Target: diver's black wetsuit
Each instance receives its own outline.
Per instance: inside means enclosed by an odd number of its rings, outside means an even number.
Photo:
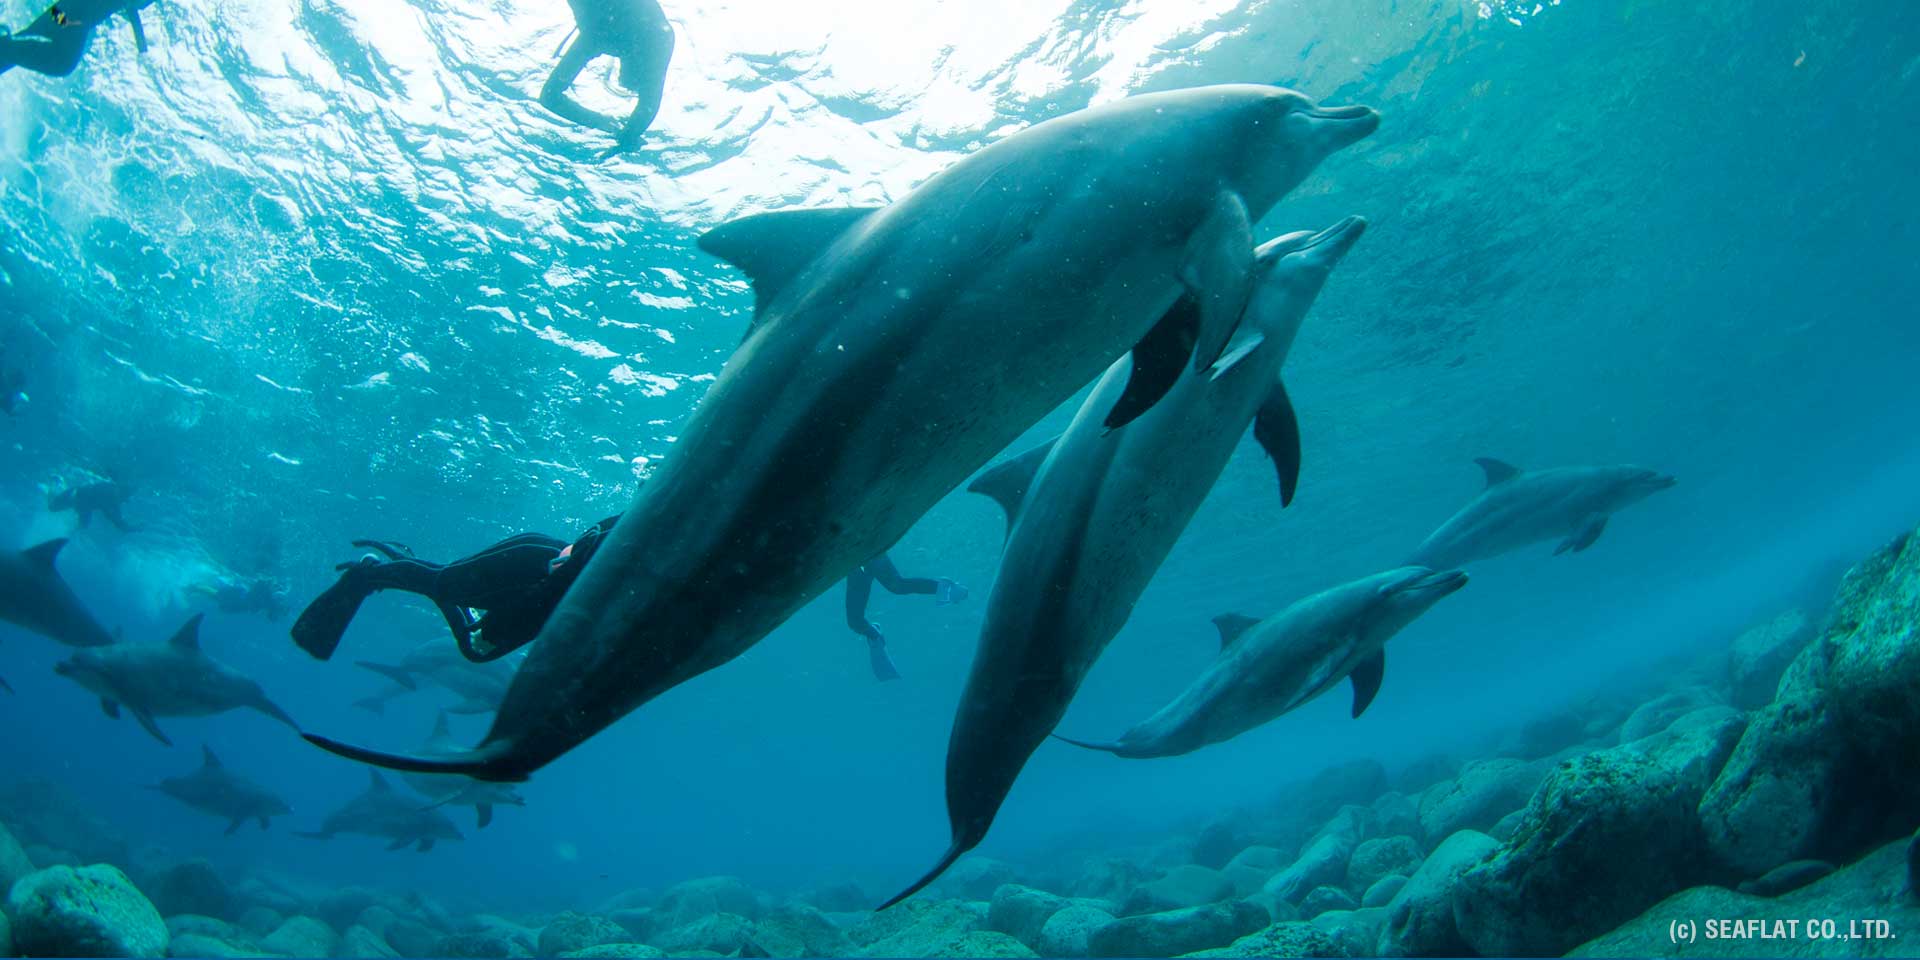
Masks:
[[[72,510],[77,513],[79,527],[88,527],[94,514],[99,513],[120,530],[129,532],[137,528],[127,522],[121,514],[121,509],[131,492],[113,481],[102,481],[60,491],[48,497],[48,510],[53,511]]]
[[[846,580],[845,615],[849,628],[866,639],[869,645],[870,663],[876,678],[883,681],[897,679],[900,675],[887,653],[884,637],[876,625],[866,618],[866,610],[875,581],[894,595],[938,595],[941,603],[957,602],[966,596],[965,589],[950,580],[902,576],[884,551],[856,569]]]
[[[294,641],[317,659],[330,658],[363,600],[375,591],[391,589],[420,594],[432,600],[443,614],[464,656],[479,663],[500,658],[532,640],[618,517],[604,519],[572,543],[541,534],[525,533],[510,537],[468,557],[445,564],[421,560],[402,545],[375,541],[356,541],[353,545],[379,552],[386,560],[370,557],[342,566],[342,578],[313,602],[293,625]],[[484,612],[478,621],[473,620],[472,609]]]

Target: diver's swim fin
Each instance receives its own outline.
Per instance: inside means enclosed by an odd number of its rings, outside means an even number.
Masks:
[[[901,675],[890,658],[884,639],[870,639],[868,639],[870,664],[876,680],[883,682],[900,679]]]
[[[346,630],[366,598],[373,592],[363,576],[355,576],[361,567],[355,566],[348,569],[336,583],[321,594],[303,611],[291,628],[291,635],[298,645],[316,659],[328,660],[337,649]]]

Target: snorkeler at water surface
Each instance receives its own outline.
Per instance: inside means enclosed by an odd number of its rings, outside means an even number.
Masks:
[[[674,50],[675,36],[663,10],[655,0],[568,0],[577,21],[577,35],[568,43],[540,94],[540,102],[553,112],[573,123],[603,130],[616,136],[616,151],[636,149],[660,109],[667,68]],[[592,60],[607,55],[620,60],[619,83],[637,95],[635,107],[624,122],[581,105],[567,94],[579,75]]]
[[[131,25],[137,49],[144,54],[147,43],[139,11],[153,4],[156,0],[63,0],[54,4],[18,33],[0,32],[0,73],[17,66],[50,76],[62,77],[70,75],[77,67],[91,39],[94,29],[115,16],[124,16]]]

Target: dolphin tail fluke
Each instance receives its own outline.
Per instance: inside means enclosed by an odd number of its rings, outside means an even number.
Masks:
[[[1069,744],[1087,749],[1119,755],[1122,748],[1120,742],[1097,742],[1080,740],[1057,734],[1050,734],[1053,738]]]
[[[504,751],[501,745],[430,758],[413,757],[376,751],[343,743],[317,734],[303,733],[303,739],[334,754],[375,766],[405,772],[444,774],[457,774],[491,782],[518,782],[527,780],[527,774],[503,764],[501,755]]]
[[[259,702],[253,705],[256,710],[283,723],[296,732],[301,732],[301,727],[292,717],[270,700],[263,697]]]
[[[934,881],[956,862],[958,858],[971,849],[973,845],[956,839],[932,869],[909,887],[876,908],[876,912],[885,910],[916,894]]]

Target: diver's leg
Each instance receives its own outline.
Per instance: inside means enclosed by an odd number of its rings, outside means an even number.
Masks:
[[[883,553],[867,563],[865,568],[888,592],[898,595],[916,594],[920,595],[937,593],[938,585],[937,581],[929,578],[908,578],[901,575],[888,556]]]
[[[572,123],[616,133],[620,126],[611,118],[583,106],[570,98],[568,92],[580,73],[601,51],[584,36],[577,36],[566,49],[542,89],[539,100],[547,109]]]
[[[675,44],[675,37],[670,25],[663,23],[642,48],[629,56],[622,64],[623,77],[630,81],[637,96],[636,105],[618,135],[621,146],[630,149],[638,145],[642,137],[656,119],[663,99],[664,85]]]
[[[90,28],[62,27],[44,39],[17,35],[0,38],[0,71],[14,65],[49,76],[58,77],[68,76],[76,69],[83,57],[91,32]]]
[[[848,627],[867,641],[871,668],[878,681],[896,680],[901,676],[889,657],[884,636],[876,625],[866,618],[866,607],[870,597],[874,577],[863,567],[854,571],[846,580],[845,603],[845,616]]]
[[[135,528],[126,521],[122,515],[118,505],[101,508],[100,512],[114,526],[124,532],[132,532]]]
[[[527,533],[507,538],[473,555],[448,564],[440,574],[435,598],[466,607],[484,609],[519,596],[548,575],[550,564],[569,543],[546,535]]]

